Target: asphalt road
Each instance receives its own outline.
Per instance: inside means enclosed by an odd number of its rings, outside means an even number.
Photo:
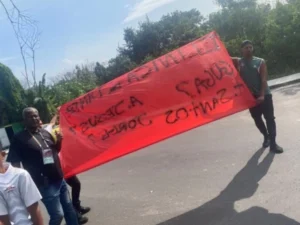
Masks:
[[[300,85],[296,84],[273,91],[278,131],[278,143],[284,147],[285,153],[281,155],[269,154],[269,150],[260,150],[262,139],[247,111],[234,115],[167,140],[80,175],[82,183],[82,204],[92,207],[92,211],[88,215],[90,220],[89,225],[254,225],[289,225],[300,224],[300,150],[300,139],[299,135],[300,119]]]

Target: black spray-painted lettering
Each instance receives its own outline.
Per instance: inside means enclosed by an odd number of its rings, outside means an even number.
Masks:
[[[221,48],[220,47],[217,42],[216,39],[215,35],[213,34],[214,35],[206,36],[192,43],[192,45],[199,55],[203,55],[208,54],[212,52],[217,51]],[[196,43],[201,43],[201,47],[196,45],[198,44]],[[212,40],[207,40],[210,39]]]
[[[129,72],[127,76],[127,80],[129,84],[134,82],[138,82],[142,80],[147,78],[151,73],[152,72],[152,68],[151,68],[146,65],[142,65],[144,66],[141,66],[131,72]]]
[[[196,52],[190,52],[188,56],[186,56],[190,59],[196,56],[198,56],[198,53]]]
[[[201,94],[202,93],[202,89],[200,88],[205,88],[203,89],[208,90],[210,86],[211,87],[212,87],[210,83],[209,84],[210,80],[211,79],[201,79],[197,77],[197,78],[194,79],[194,83],[198,94]]]
[[[87,121],[83,121],[85,122],[80,123],[81,131],[83,133],[85,133],[89,128],[88,122]]]
[[[185,60],[184,54],[181,52],[181,49],[177,49],[177,51],[181,57],[183,61],[184,60]]]
[[[214,64],[217,69],[218,69],[219,73],[219,77],[217,77],[216,73],[214,74],[220,81],[223,77],[224,76],[232,76],[234,74],[234,70],[233,68],[228,62],[224,61],[220,61]]]
[[[216,92],[216,97],[213,97],[211,101],[207,101],[199,103],[202,110],[203,114],[207,114],[212,111],[216,109],[218,105],[225,104],[232,100],[233,96],[226,96],[227,91],[228,90],[224,88]]]
[[[101,89],[99,87],[98,89],[98,93],[99,97],[103,97],[103,94]]]
[[[85,106],[91,104],[94,99],[96,99],[95,95],[94,97],[94,92],[91,92],[87,94],[80,98],[76,101],[71,104],[72,105],[67,106],[66,111],[71,114],[84,110]]]
[[[181,82],[180,83],[175,86],[177,87],[175,87],[178,92],[181,92],[186,94],[187,96],[192,97],[194,96],[187,90],[185,88],[189,83],[189,81],[183,81]]]
[[[89,104],[92,103],[93,100],[97,98],[94,96],[94,92],[89,92],[88,94],[79,99],[79,106],[81,110],[84,110],[84,107]]]
[[[143,104],[144,103],[135,97],[134,96],[130,96],[130,103],[129,108],[136,107],[134,106],[138,105],[142,106]]]
[[[215,98],[213,98],[211,102],[207,102],[207,101],[203,103],[201,101],[200,106],[201,108],[203,113],[206,114],[207,114],[215,109],[217,104],[218,104],[218,100]]]
[[[238,94],[237,92],[235,96],[238,97],[236,96],[241,96],[245,87],[244,84],[236,84],[234,87],[235,90],[238,90]]]
[[[87,136],[88,140],[89,140],[94,144],[96,144],[97,141],[94,135],[92,134],[90,134]]]
[[[194,87],[188,87],[190,83],[192,84],[192,82],[190,82],[186,80],[182,81],[175,86],[175,89],[179,92],[181,92],[190,97],[196,97],[193,93],[194,88],[195,86],[196,92],[200,95],[201,95],[203,91],[207,91],[212,88],[216,85],[218,81],[221,81],[224,77],[225,76],[230,76],[234,74],[234,71],[230,64],[224,61],[220,61],[218,62],[213,64],[212,67],[203,71],[203,75],[202,74],[200,79],[200,77],[195,77],[193,81]],[[206,77],[202,76],[206,75]]]
[[[118,90],[122,88],[122,85],[120,81],[118,82],[111,87],[109,91],[109,95],[110,94],[117,91]]]
[[[168,54],[164,56],[165,58],[165,60],[163,60],[163,57],[161,57],[158,59],[165,68],[168,68],[170,66],[170,62],[169,59],[173,61],[175,64],[179,64],[181,62],[178,60],[170,53],[171,54]]]
[[[187,109],[184,107],[182,107],[176,110],[169,110],[165,113],[166,119],[165,117],[165,122],[168,124],[174,124],[180,120],[184,120],[188,118],[189,117],[189,113]]]
[[[95,116],[90,117],[87,121],[83,121],[80,125],[81,129],[81,132],[84,133],[92,127],[95,127],[104,122],[110,120],[115,117],[121,115],[125,112],[124,108],[122,107],[124,103],[124,100],[122,100],[117,103],[109,108],[103,113],[94,115]]]
[[[113,127],[104,130],[104,134],[102,136],[102,140],[104,141],[115,135],[126,132],[132,130],[136,129],[137,127],[141,127],[148,126],[152,124],[152,120],[148,119],[148,120],[142,118],[146,116],[146,113],[143,114],[127,121],[122,122],[113,126]]]
[[[156,72],[160,71],[159,70],[159,69],[155,60],[152,60],[152,63]]]
[[[224,88],[217,91],[215,97],[211,98],[212,99],[208,101],[200,102],[192,101],[192,107],[190,108],[182,107],[178,109],[174,110],[173,109],[169,110],[165,113],[165,122],[168,124],[174,124],[178,122],[179,121],[187,119],[191,114],[192,112],[194,117],[198,117],[198,116],[207,114],[210,112],[215,110],[218,106],[219,105],[225,104],[231,101],[234,96],[229,96],[227,92],[227,89]]]
[[[78,102],[73,102],[71,105],[67,106],[66,111],[71,114],[78,112],[79,112],[78,106]]]
[[[221,90],[217,91],[217,95],[219,100],[222,104],[225,104],[232,100],[232,97],[225,96],[227,92],[227,89],[223,88],[224,89],[219,89]]]
[[[78,134],[76,132],[76,127],[78,126],[74,125],[70,127],[69,126],[69,131],[73,133],[74,135]]]
[[[217,81],[221,81],[222,80],[224,76],[228,75],[229,76],[233,75],[234,71],[232,67],[227,62],[223,61],[219,61],[219,62],[213,64],[213,66],[208,70],[204,70],[204,73],[208,75],[209,78],[204,79],[196,78],[195,79],[195,84],[198,94],[201,94],[201,87],[206,89],[204,90],[207,90],[215,86]]]

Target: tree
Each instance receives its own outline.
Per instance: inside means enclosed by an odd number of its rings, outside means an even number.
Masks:
[[[108,71],[106,67],[102,64],[101,64],[98,62],[96,62],[96,65],[94,69],[94,72],[97,78],[97,85],[101,85],[108,82],[111,79],[108,73]]]
[[[118,49],[120,55],[126,56],[133,62],[138,65],[144,62],[145,58],[150,56],[155,58],[160,56],[167,52],[179,47],[203,35],[204,31],[201,26],[202,22],[204,21],[204,17],[195,9],[185,12],[176,11],[170,14],[165,15],[158,22],[151,22],[148,18],[139,25],[138,29],[128,28],[124,29],[124,35],[125,45]]]
[[[300,0],[289,0],[284,4],[279,2],[275,5],[266,3],[260,4],[255,0],[215,0],[222,9],[209,15],[206,20],[197,9],[184,12],[178,11],[165,15],[158,21],[150,21],[149,18],[139,24],[138,28],[125,28],[124,33],[125,45],[118,48],[118,54],[106,63],[99,63],[76,66],[74,70],[55,78],[55,81],[50,84],[46,82],[46,75],[40,82],[32,81],[37,85],[32,85],[24,91],[16,79],[8,68],[0,64],[0,102],[1,124],[20,120],[20,111],[25,105],[38,107],[44,120],[48,120],[50,115],[54,112],[55,108],[83,94],[128,72],[136,67],[190,42],[213,30],[217,31],[225,44],[230,54],[236,56],[240,55],[240,45],[243,40],[248,39],[252,40],[255,46],[255,54],[267,60],[270,76],[292,73],[300,71],[300,54],[298,50],[300,43]],[[11,106],[16,104],[16,108]]]
[[[252,40],[255,46],[256,53],[262,57],[266,56],[264,47],[267,16],[271,9],[270,5],[258,5],[255,0],[241,0],[237,1],[233,0],[218,0],[217,2],[223,8],[219,11],[211,14],[208,21],[208,27],[212,30],[216,30],[219,34],[227,47],[229,51],[232,55],[240,55],[239,47],[241,42],[246,39]]]
[[[36,72],[36,50],[38,46],[40,34],[37,24],[32,18],[21,11],[14,2],[13,0],[8,0],[7,5],[1,0],[0,0],[0,4],[4,10],[5,14],[7,18],[10,23],[19,46],[22,59],[24,67],[24,76],[26,80],[29,89],[32,85],[37,87]],[[30,68],[30,61],[31,63],[31,71]]]
[[[55,108],[83,94],[84,94],[93,89],[97,86],[97,77],[94,71],[96,66],[93,64],[87,64],[89,65],[76,66],[74,70],[70,72],[63,74],[58,81],[53,82],[52,84],[47,86],[46,92],[49,97],[49,102],[50,100]]]
[[[4,126],[4,125],[18,121],[20,121],[22,117],[22,111],[25,106],[24,101],[23,103],[24,97],[24,90],[19,82],[10,69],[6,66],[0,63],[0,126]]]
[[[278,3],[269,15],[268,20],[266,26],[266,39],[265,43],[267,50],[267,58],[272,68],[271,72],[279,74],[286,74],[298,72],[300,69],[300,52],[297,50],[299,46],[300,42],[300,1],[289,1],[289,3],[287,4]]]

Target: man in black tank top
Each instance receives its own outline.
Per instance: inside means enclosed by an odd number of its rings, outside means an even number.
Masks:
[[[283,153],[283,148],[279,146],[276,142],[276,127],[273,102],[271,93],[267,83],[267,67],[264,59],[259,58],[253,56],[253,46],[251,41],[246,40],[241,44],[242,58],[232,58],[233,62],[240,73],[240,75],[249,89],[257,100],[257,105],[250,109],[251,116],[254,120],[257,127],[264,137],[263,147],[266,148],[270,146],[270,151],[276,153]],[[266,121],[266,126],[262,118],[262,114]]]

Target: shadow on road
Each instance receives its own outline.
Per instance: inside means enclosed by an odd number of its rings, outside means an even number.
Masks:
[[[284,87],[284,88],[277,90],[281,93],[285,95],[287,95],[291,96],[296,95],[299,91],[300,93],[300,86],[299,84],[297,85]]]
[[[234,208],[234,203],[239,200],[249,198],[254,195],[258,187],[258,183],[267,173],[271,165],[274,158],[274,154],[270,153],[265,157],[261,163],[258,162],[265,149],[260,149],[251,158],[243,169],[239,172],[222,192],[215,198],[201,206],[200,207],[164,222],[156,225],[300,225],[298,222],[283,215],[270,213],[266,209],[259,207],[254,207],[242,212],[237,212]]]

